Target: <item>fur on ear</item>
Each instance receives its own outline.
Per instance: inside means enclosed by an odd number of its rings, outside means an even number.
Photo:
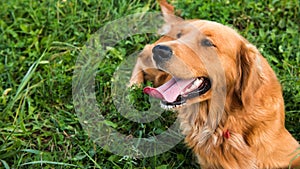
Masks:
[[[183,21],[183,19],[179,17],[176,16],[175,13],[174,7],[165,0],[159,0],[160,7],[163,15],[163,20],[164,18],[165,23],[158,31],[157,33],[161,35],[165,35],[171,30],[172,24],[178,22]]]
[[[179,21],[182,21],[182,19],[176,16],[175,13],[174,6],[173,6],[170,4],[165,0],[160,0],[158,1],[160,5],[160,6],[165,22],[169,24],[172,23]]]
[[[239,53],[237,57],[237,64],[238,76],[236,85],[235,90],[239,99],[240,99],[240,103],[245,107],[247,105],[251,105],[251,101],[256,98],[254,98],[255,94],[263,82],[261,79],[262,75],[261,59],[261,55],[258,50],[254,46],[247,42],[242,42],[241,48]]]
[[[159,0],[159,2],[161,9],[163,13],[163,15],[169,14],[170,15],[174,15],[174,7],[165,0]]]

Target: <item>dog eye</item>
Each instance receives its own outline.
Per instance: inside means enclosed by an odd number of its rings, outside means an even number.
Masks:
[[[180,32],[175,36],[178,38],[180,38],[182,35],[182,33]]]
[[[201,41],[201,45],[204,46],[209,47],[213,47],[211,46],[215,47],[215,45],[208,39],[204,39]]]

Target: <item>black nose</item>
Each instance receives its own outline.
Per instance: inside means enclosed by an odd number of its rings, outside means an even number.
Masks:
[[[152,50],[153,56],[155,61],[164,61],[170,59],[172,56],[172,51],[170,47],[162,45],[156,45]]]

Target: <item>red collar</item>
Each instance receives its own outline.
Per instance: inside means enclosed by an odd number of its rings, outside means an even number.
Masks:
[[[228,129],[223,132],[223,137],[225,137],[227,139],[231,138],[230,137],[230,131]]]

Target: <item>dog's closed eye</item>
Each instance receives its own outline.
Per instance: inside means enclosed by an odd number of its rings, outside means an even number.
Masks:
[[[180,31],[176,36],[178,39],[182,36],[182,33]]]
[[[213,42],[208,39],[205,39],[201,40],[201,45],[207,47],[216,47],[213,43]]]

